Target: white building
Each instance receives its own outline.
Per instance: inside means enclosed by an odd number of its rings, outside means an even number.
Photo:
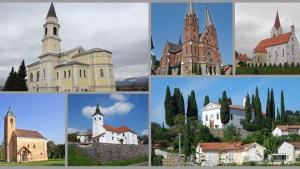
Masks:
[[[274,160],[275,162],[279,162],[279,163],[283,162],[286,163],[290,163],[299,162],[300,160],[300,142],[284,142],[279,148],[277,154],[273,154]]]
[[[260,162],[263,160],[264,154],[264,147],[256,143],[246,144],[243,145],[241,142],[228,143],[226,142],[213,142],[211,143],[199,143],[196,149],[196,162],[202,161],[202,166],[215,166],[221,163],[232,163],[241,164],[244,162],[254,161],[255,162]]]
[[[204,125],[210,128],[224,128],[224,126],[221,121],[220,108],[221,110],[221,104],[212,102],[208,104],[201,110],[202,112],[202,118],[201,118],[203,125]],[[245,99],[243,99],[243,106],[231,105],[229,105],[230,109],[230,119],[227,125],[231,125],[231,124],[238,128],[242,128],[242,124],[241,126],[240,121],[241,119],[245,119]],[[252,117],[254,120],[254,113],[253,111]]]
[[[254,50],[254,55],[253,62],[255,63],[262,64],[266,64],[267,66],[276,64],[277,65],[281,64],[283,66],[287,62],[290,66],[293,62],[295,66],[300,62],[299,48],[299,44],[297,38],[295,34],[295,29],[294,25],[291,25],[290,30],[289,32],[285,33],[284,32],[281,26],[279,18],[278,11],[277,13],[274,25],[271,31],[271,38],[261,40]]]
[[[112,144],[132,144],[136,145],[138,144],[137,133],[132,130],[126,126],[122,126],[118,128],[117,128],[104,124],[104,116],[100,111],[98,103],[96,109],[96,110],[92,117],[92,131],[91,142],[111,143]]]
[[[90,142],[91,138],[91,132],[85,131],[83,132],[79,132],[81,133],[77,134],[77,139],[79,139],[81,143],[86,142]]]
[[[284,125],[277,125],[273,132],[271,133],[275,136],[288,136],[290,134],[299,134],[300,136],[300,125],[294,125],[290,126]]]

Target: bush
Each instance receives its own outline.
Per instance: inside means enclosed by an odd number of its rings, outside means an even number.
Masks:
[[[297,66],[298,68],[300,66],[298,61]]]
[[[252,63],[251,65],[253,68],[254,64],[254,63]]]
[[[269,67],[271,67],[271,63],[269,63]]]
[[[279,67],[281,67],[282,66],[280,62]]]
[[[259,66],[262,67],[262,63],[261,62]]]
[[[162,166],[162,162],[163,156],[161,155],[154,155],[153,161],[153,165],[156,166]]]
[[[294,62],[292,62],[291,65],[291,67],[294,67]]]
[[[248,161],[250,162],[243,162],[242,165],[245,166],[256,166],[256,162],[252,161]]]
[[[276,67],[276,64],[274,62],[274,67]]]
[[[266,67],[266,63],[264,63],[264,67]]]
[[[257,63],[255,63],[255,67],[257,67]]]
[[[259,72],[260,71],[256,68],[255,70],[254,68],[254,74],[258,74]]]

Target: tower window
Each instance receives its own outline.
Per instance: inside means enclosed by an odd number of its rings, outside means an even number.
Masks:
[[[30,82],[33,82],[33,75],[34,74],[30,73]]]
[[[47,36],[47,28],[45,28],[45,36]]]
[[[11,123],[13,123],[13,119],[11,117],[10,122]]]
[[[37,73],[37,81],[39,81],[39,70]]]
[[[79,72],[80,76],[81,78],[81,68]]]
[[[71,71],[69,69],[68,72],[69,77],[71,77]]]
[[[64,71],[64,78],[66,78],[66,71]]]
[[[99,117],[99,120],[101,120],[101,117]]]
[[[55,26],[53,29],[53,34],[57,36],[57,28]]]
[[[30,147],[29,143],[27,146],[28,150]]]
[[[96,120],[96,118],[93,119]]]
[[[59,79],[59,72],[57,72],[57,79]]]
[[[86,71],[84,69],[84,77],[86,77]]]
[[[104,76],[103,69],[100,69],[100,76],[103,77]]]

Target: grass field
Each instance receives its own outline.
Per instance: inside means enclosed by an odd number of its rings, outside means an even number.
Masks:
[[[10,162],[6,162],[0,161],[0,166],[64,166],[65,164],[65,159],[50,159],[46,161],[40,161],[26,162],[28,163],[24,162],[22,163]]]
[[[260,75],[300,75],[300,68],[298,67],[285,67],[287,68],[281,67],[236,67],[236,74],[239,75],[246,75],[250,74],[253,75],[255,74]],[[259,70],[257,71],[259,72],[255,73],[255,69]]]
[[[103,164],[101,164],[89,158],[83,154],[71,147],[68,147],[68,166],[125,166],[142,163],[147,162],[148,162],[148,157],[146,156],[141,157],[137,159],[120,161],[114,161],[109,163]]]

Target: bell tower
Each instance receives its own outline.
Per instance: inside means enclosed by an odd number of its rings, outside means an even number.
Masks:
[[[274,25],[271,31],[271,37],[275,37],[280,35],[284,33],[282,28],[280,22],[278,11],[277,12]]]
[[[98,136],[98,135],[103,133],[104,132],[103,127],[104,116],[101,112],[99,108],[99,104],[97,104],[95,113],[93,114],[92,119],[92,137]]]
[[[198,18],[194,5],[194,3],[190,2],[187,8],[187,9],[184,21],[184,40],[182,41],[186,42],[190,40],[199,41],[199,25]]]
[[[46,19],[46,23],[43,25],[44,29],[44,36],[42,40],[42,55],[46,53],[60,53],[61,51],[61,40],[59,36],[59,35],[60,24],[58,24],[58,19],[56,15],[55,9],[53,3],[51,3]]]
[[[13,133],[16,129],[16,117],[13,112],[11,106],[9,106],[9,109],[5,117],[4,118],[4,142],[3,151],[4,149],[3,157],[4,161],[8,162],[12,161],[16,161],[17,153],[16,147],[16,143],[14,143],[13,134]]]

